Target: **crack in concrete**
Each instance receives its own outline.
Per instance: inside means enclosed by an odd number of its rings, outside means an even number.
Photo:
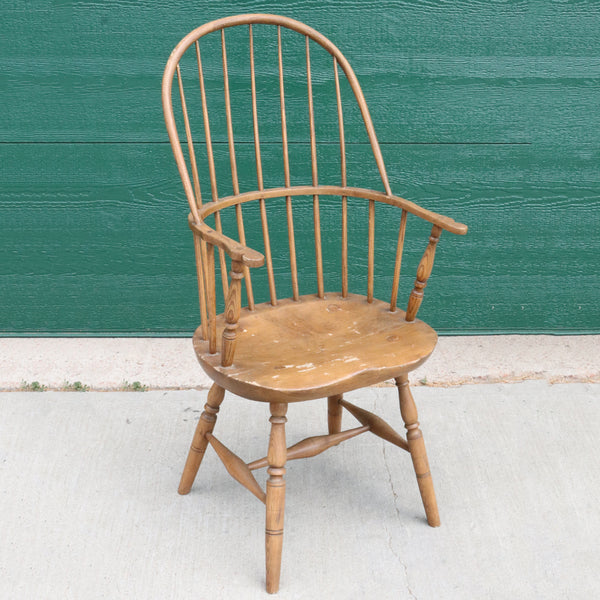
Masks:
[[[406,565],[402,560],[399,554],[394,549],[392,543],[392,537],[388,527],[384,524],[384,528],[387,534],[388,540],[388,547],[403,569],[405,574],[406,588],[411,598],[417,600],[417,598],[410,587],[408,569]],[[401,515],[397,504],[398,496],[395,490],[393,480],[387,459],[385,441],[382,446],[384,462],[385,467],[388,474],[388,479],[394,500],[394,506],[398,517],[400,520]]]

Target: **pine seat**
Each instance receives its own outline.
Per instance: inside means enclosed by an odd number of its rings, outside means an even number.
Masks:
[[[376,299],[369,303],[366,297],[355,294],[327,293],[322,299],[315,295],[300,296],[299,300],[283,299],[275,307],[268,303],[257,304],[254,310],[241,309],[234,364],[225,368],[220,364],[220,340],[217,344],[217,353],[211,354],[199,328],[192,340],[198,359],[203,368],[214,381],[231,392],[253,400],[269,402],[291,402],[328,397],[397,377],[418,367],[429,357],[437,341],[437,333],[420,319],[408,323],[402,310],[390,311],[389,304]],[[224,315],[217,317],[217,328],[225,326]]]

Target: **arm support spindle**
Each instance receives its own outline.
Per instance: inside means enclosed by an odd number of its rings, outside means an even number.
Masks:
[[[406,314],[406,321],[414,321],[422,301],[424,293],[423,291],[426,286],[433,267],[436,248],[438,242],[441,234],[442,228],[435,224],[432,228],[428,245],[422,257],[417,270],[417,275],[414,283],[414,287],[409,298]]]
[[[241,281],[244,276],[243,272],[244,268],[242,263],[237,261],[232,261],[232,269],[230,273],[231,281],[226,301],[225,312],[225,318],[226,324],[222,336],[221,361],[222,366],[230,366],[233,362],[236,340],[236,332],[240,315],[241,305]]]

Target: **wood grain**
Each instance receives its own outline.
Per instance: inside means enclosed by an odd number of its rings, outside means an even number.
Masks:
[[[264,503],[266,502],[266,495],[242,459],[241,459],[228,448],[213,435],[209,433],[205,436],[223,463],[230,475],[259,499]]]
[[[299,302],[284,298],[275,308],[267,303],[256,306],[253,312],[243,309],[238,325],[236,353],[232,367],[221,367],[219,355],[208,353],[208,344],[198,335],[194,335],[194,348],[201,365],[213,380],[233,393],[258,401],[279,402],[291,402],[333,396],[396,376],[413,369],[425,361],[432,351],[437,340],[435,332],[422,321],[406,322],[403,311],[389,312],[389,304],[378,300],[368,303],[364,297],[350,294],[345,299],[339,294],[326,294],[322,300],[316,296],[301,296]],[[269,338],[270,344],[256,343]],[[224,324],[219,320],[218,329]]]
[[[343,398],[343,396],[339,394],[337,395],[328,397],[328,430],[330,434],[338,433],[341,431],[343,410],[340,402]],[[347,297],[347,295],[343,295],[343,297]]]
[[[345,408],[362,424],[368,427],[373,434],[405,450],[408,450],[408,444],[390,425],[378,416],[355,405],[343,400],[339,403]]]
[[[390,0],[374,3],[329,1],[317,7],[304,0],[299,1],[292,11],[272,0],[260,3],[260,11],[293,14],[337,41],[352,64],[368,94],[368,101],[382,142],[413,141],[460,141],[499,142],[530,141],[595,142],[600,118],[596,110],[599,92],[598,77],[600,44],[597,35],[600,7],[594,3],[552,4],[536,1],[526,9],[519,3],[482,3],[469,0],[458,6],[443,2],[413,3]],[[156,100],[157,75],[181,31],[181,23],[192,26],[206,20],[223,16],[223,7],[203,0],[193,7],[183,0],[170,2],[168,9],[157,0],[147,0],[142,11],[125,0],[114,0],[82,6],[69,2],[32,12],[25,4],[3,5],[0,15],[4,24],[0,55],[7,57],[2,70],[10,85],[0,117],[0,137],[6,140],[51,141],[165,141],[162,119]],[[256,6],[244,0],[234,0],[227,6],[231,14],[256,10]],[[376,36],[363,34],[364,23],[384,23]],[[335,136],[335,117],[331,115],[330,127],[323,127]],[[243,44],[232,40],[230,55]],[[300,112],[299,104],[290,101],[289,110]],[[464,12],[469,14],[469,27],[465,27]],[[402,106],[402,110],[390,111],[390,105]],[[276,43],[273,39],[266,49],[270,52]],[[358,135],[353,126],[347,134]],[[206,76],[218,78],[216,70]],[[301,86],[302,75],[293,83]]]
[[[429,296],[420,314],[434,326],[451,323],[445,332],[571,332],[600,331],[600,315],[596,304],[598,207],[597,144],[598,62],[597,5],[534,5],[524,15],[522,5],[476,5],[460,40],[452,33],[462,23],[460,11],[440,2],[416,5],[386,2],[369,4],[330,2],[320,11],[301,3],[302,18],[330,36],[334,28],[353,42],[338,44],[351,61],[364,88],[383,148],[394,191],[440,211],[471,216],[472,235],[456,249],[442,247],[437,258],[445,263],[429,284],[448,294],[446,306]],[[95,3],[84,10],[67,4],[33,12],[21,5],[0,8],[5,26],[1,44],[6,82],[0,126],[1,140],[44,144],[2,146],[3,184],[0,201],[9,209],[3,212],[1,296],[5,311],[0,326],[4,334],[189,334],[197,323],[197,310],[190,301],[192,286],[185,250],[189,241],[178,229],[179,181],[165,171],[169,151],[160,144],[136,145],[131,141],[165,142],[164,128],[156,98],[157,77],[172,46],[181,34],[181,21],[194,22],[198,15],[182,0],[171,3],[168,11],[151,0],[142,14],[126,2]],[[305,107],[293,99],[295,89],[305,89],[305,75],[286,52],[285,59],[291,141],[307,140],[307,130],[296,126]],[[318,132],[321,141],[337,141],[337,115],[317,105],[316,114],[325,118]],[[405,142],[482,143],[533,142],[532,146],[401,146]],[[357,34],[362,22],[382,18],[388,26],[373,40]],[[343,104],[350,142],[364,140],[351,105]],[[531,222],[541,223],[545,243],[536,246],[527,231]],[[248,67],[234,56],[243,39],[229,45],[234,76]],[[212,143],[216,155],[227,161],[225,133]],[[206,73],[206,87],[213,92],[222,73],[218,68]],[[470,272],[462,255],[489,266],[481,273]],[[466,277],[473,296],[485,299],[477,304],[460,293]],[[465,310],[455,321],[447,305],[463,303]],[[390,283],[388,275],[377,273],[374,295],[383,297],[377,282]],[[262,130],[263,140],[280,139],[280,131]],[[217,6],[205,5],[203,15],[221,16]],[[265,46],[265,55],[276,56],[274,39]],[[361,161],[360,153],[349,158],[353,172]],[[242,181],[253,174],[247,163],[241,170]],[[504,235],[492,238],[486,233],[496,226]],[[395,25],[401,18],[403,35],[397,37]],[[128,142],[124,144],[94,145],[96,141]],[[520,302],[515,302],[512,289],[520,289]],[[250,8],[233,2],[231,11]],[[320,157],[321,179],[328,169]],[[156,28],[155,14],[161,14],[161,28]],[[332,259],[324,256],[326,272]],[[251,133],[240,140],[252,143]],[[267,2],[264,10],[278,10]],[[165,241],[168,251],[158,251]]]
[[[224,312],[225,324],[222,335],[222,343],[221,348],[222,360],[221,362],[222,366],[228,366],[232,364],[235,351],[237,335],[238,321],[240,315],[241,303],[241,281],[244,277],[242,263],[233,261],[230,275],[231,281]]]
[[[410,389],[407,374],[395,379],[398,390],[401,415],[404,421],[407,432],[407,441],[413,464],[428,523],[432,527],[440,527],[440,520],[431,472],[429,466],[423,435],[419,427],[418,414]]]
[[[406,320],[410,322],[415,319],[418,311],[423,299],[425,288],[433,267],[436,247],[439,241],[442,229],[438,226],[434,224],[429,238],[429,242],[419,263],[413,289],[409,297],[406,313]]]
[[[206,404],[197,425],[195,432],[181,478],[178,490],[179,494],[185,495],[189,493],[205,453],[209,439],[207,436],[211,434],[215,426],[220,406],[224,398],[224,389],[214,383],[209,392]]]
[[[285,429],[287,404],[270,403],[271,418],[270,416],[271,427],[267,457],[269,466],[267,470],[269,477],[267,481],[266,507],[265,544],[266,579],[266,588],[268,593],[276,593],[279,587],[282,553],[284,516],[286,483],[284,478],[286,471],[286,442]]]
[[[169,146],[140,144],[38,145],[0,144],[3,184],[0,190],[2,221],[0,279],[0,330],[5,335],[190,335],[198,324],[197,286],[191,250],[191,233],[184,227],[187,211]],[[402,166],[391,170],[393,189],[406,198],[470,223],[469,236],[441,240],[420,317],[442,332],[600,332],[597,292],[600,282],[596,264],[600,249],[600,183],[596,150],[584,147],[559,154],[553,146],[537,146],[534,157],[525,146],[406,146],[383,149],[389,164]],[[378,267],[396,245],[399,220],[384,216],[377,221],[375,298],[389,297],[394,272]],[[403,309],[429,232],[426,228],[413,237],[413,226],[408,227],[399,296]],[[366,283],[366,229],[349,238],[349,270],[354,292],[364,293]],[[277,285],[283,296],[291,296],[287,234],[271,231]],[[335,158],[320,157],[321,180],[339,182],[339,146],[330,147]],[[248,242],[261,251],[260,220],[250,209],[244,213]],[[340,200],[321,207],[323,229],[340,226]],[[324,237],[324,271],[340,273],[340,246],[328,248]],[[312,223],[311,205],[296,198],[293,212],[296,228]],[[269,297],[264,268],[251,271],[258,303]],[[349,169],[366,168],[365,146],[349,146]],[[366,218],[366,207],[349,200],[349,222],[353,228]],[[300,264],[309,263],[313,244],[296,236]],[[229,171],[229,157],[226,144],[215,146],[215,161]],[[301,295],[317,291],[305,272],[299,273]],[[281,155],[281,149],[268,146],[262,151],[266,161]],[[234,215],[230,224],[224,221],[224,232],[236,236]],[[237,157],[240,164],[249,165],[253,149]],[[541,241],[531,236],[531,222],[540,230]],[[341,288],[341,280],[328,280],[328,287]],[[470,294],[464,294],[464,278],[469,280]],[[459,314],[451,307],[461,305],[465,309]],[[489,234],[500,229],[502,236]],[[273,204],[274,217],[280,209]]]
[[[313,457],[342,442],[356,436],[369,431],[369,426],[363,426],[342,432],[338,432],[327,435],[313,436],[302,440],[287,449],[286,459],[287,461],[304,458]],[[250,470],[254,470],[268,466],[268,456],[246,464]]]

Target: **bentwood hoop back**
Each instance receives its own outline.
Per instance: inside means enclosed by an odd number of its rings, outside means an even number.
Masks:
[[[384,162],[364,96],[353,70],[336,46],[315,30],[288,17],[254,14],[224,18],[201,26],[184,37],[171,54],[164,73],[162,95],[167,130],[190,209],[189,222],[193,235],[197,267],[201,322],[192,340],[199,362],[214,382],[195,433],[179,487],[180,494],[189,493],[209,442],[231,475],[266,505],[266,583],[269,593],[278,591],[282,548],[286,461],[317,455],[338,443],[368,431],[410,453],[429,525],[438,526],[440,521],[424,443],[406,374],[427,360],[438,340],[433,328],[416,318],[433,265],[435,250],[443,230],[464,235],[468,227],[392,194]],[[266,457],[246,463],[212,435],[217,415],[226,390],[255,401],[270,402],[271,432]],[[337,180],[320,182],[312,64],[316,50],[330,54],[329,80],[333,82],[339,165]],[[303,90],[310,169],[305,180],[292,183],[295,164],[289,130],[285,77],[286,43],[290,35],[300,36],[302,57],[305,80]],[[350,89],[358,108],[382,186],[381,190],[350,186],[347,179],[355,176],[348,164],[342,88]],[[346,401],[343,393],[394,378],[399,392],[400,410],[407,432],[405,439],[379,417]],[[388,261],[392,283],[386,301],[375,298],[375,217],[378,203],[397,209],[398,238]],[[328,434],[311,437],[286,448],[285,430],[287,403],[327,397]],[[404,312],[399,306],[398,292],[408,214],[430,222],[431,229]],[[355,200],[367,203],[366,288],[363,294],[355,294],[349,262],[349,236],[353,236],[351,212]],[[226,51],[231,28],[239,26],[246,31],[245,77],[249,76],[248,123],[237,122],[232,90],[240,88]],[[325,268],[323,237],[338,240],[340,270],[335,290],[325,289],[331,279]],[[297,248],[309,235],[314,249],[314,289],[311,294],[301,293],[306,266]],[[280,128],[281,156],[274,160],[261,143],[261,130],[275,115]],[[262,253],[248,245],[244,212],[258,205]],[[251,146],[256,177],[250,189],[243,189],[238,165],[243,149]],[[272,54],[268,65],[257,64],[256,27],[269,26]],[[341,224],[333,231],[322,227],[321,199],[337,202]],[[265,267],[269,301],[256,303],[251,270]],[[275,88],[268,114],[260,114],[259,98],[268,78],[261,75],[263,67]],[[289,297],[282,298],[277,294],[282,252],[287,255]],[[272,250],[269,228],[287,232],[285,249]],[[307,204],[312,208],[311,228],[294,226],[299,208],[305,211]],[[361,426],[341,431],[343,408],[358,420]],[[221,90],[219,101],[206,90],[208,76],[214,85],[216,69]],[[251,471],[266,467],[269,477],[264,492]],[[276,206],[283,206],[284,223],[274,223],[267,218]],[[201,173],[207,174],[211,200],[203,202]],[[237,240],[223,233],[228,218],[233,219]],[[252,137],[240,144],[235,137],[246,124]],[[225,175],[218,155],[226,148],[228,167]],[[217,186],[231,187],[231,194],[220,197]],[[217,314],[221,289],[225,312]],[[194,69],[181,61],[192,54]],[[205,41],[217,35],[217,49]],[[238,70],[240,44],[236,45],[236,74]],[[264,185],[276,178],[277,186]]]

